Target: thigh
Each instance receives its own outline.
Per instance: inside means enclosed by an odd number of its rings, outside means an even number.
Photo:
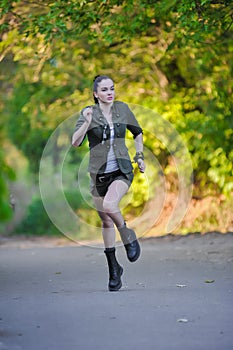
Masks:
[[[128,184],[124,181],[119,179],[120,180],[114,180],[110,185],[108,188],[108,190],[104,198],[104,201],[110,202],[114,202],[117,204],[121,201],[122,197],[127,193],[129,188]]]

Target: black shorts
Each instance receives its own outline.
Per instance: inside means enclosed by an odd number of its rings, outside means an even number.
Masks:
[[[90,174],[91,178],[91,194],[94,196],[99,197],[104,197],[106,194],[111,183],[116,180],[121,180],[125,182],[130,187],[134,177],[133,172],[126,174],[123,173],[119,170],[113,172],[109,173],[101,174]]]

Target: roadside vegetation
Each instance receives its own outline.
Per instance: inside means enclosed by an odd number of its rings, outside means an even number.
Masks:
[[[92,103],[92,80],[95,75],[102,73],[112,76],[116,84],[117,99],[150,110],[151,114],[140,115],[140,122],[145,130],[144,137],[146,149],[152,153],[160,166],[155,169],[149,167],[148,175],[149,187],[157,181],[159,187],[161,172],[166,184],[167,196],[160,219],[151,229],[149,234],[165,234],[162,221],[172,210],[175,200],[174,195],[177,191],[177,169],[172,159],[173,153],[161,140],[156,132],[151,133],[158,125],[158,120],[152,116],[159,115],[171,124],[181,137],[190,154],[193,171],[193,191],[188,213],[175,232],[179,233],[216,231],[225,232],[233,230],[232,206],[233,178],[233,130],[232,91],[233,11],[231,1],[190,0],[170,1],[131,0],[88,1],[41,0],[29,2],[22,0],[9,1],[1,0],[0,26],[1,30],[0,55],[1,94],[0,101],[1,120],[0,125],[0,207],[1,233],[48,234],[59,234],[59,230],[53,225],[44,208],[39,191],[39,171],[42,154],[49,138],[57,127],[69,117],[77,115],[81,108]],[[65,197],[74,211],[86,222],[98,226],[99,222],[94,210],[84,200],[78,188],[77,172],[87,151],[87,142],[77,150],[70,148],[65,164]],[[138,216],[151,198],[145,178],[136,173],[134,185],[137,189],[124,210],[128,219]],[[52,163],[49,175],[55,178],[59,170],[62,152],[69,142],[75,124],[71,122],[66,136],[57,134],[55,138]],[[80,239],[89,239],[88,233],[80,233]]]

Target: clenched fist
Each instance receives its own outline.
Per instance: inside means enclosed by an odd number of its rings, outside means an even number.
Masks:
[[[92,107],[88,107],[84,109],[83,114],[83,115],[85,119],[88,123],[89,124],[90,124],[92,119],[93,111]]]

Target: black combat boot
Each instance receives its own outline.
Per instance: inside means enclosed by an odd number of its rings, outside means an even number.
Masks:
[[[125,223],[125,225],[121,228],[118,228],[122,241],[125,247],[128,259],[130,262],[134,262],[139,258],[140,254],[140,246],[137,239],[135,232],[131,229],[127,228]]]
[[[123,273],[123,269],[118,263],[116,259],[115,252],[115,247],[111,248],[106,248],[104,252],[105,252],[107,259],[109,270],[109,283],[108,285],[109,291],[117,291],[122,287],[121,276]]]

